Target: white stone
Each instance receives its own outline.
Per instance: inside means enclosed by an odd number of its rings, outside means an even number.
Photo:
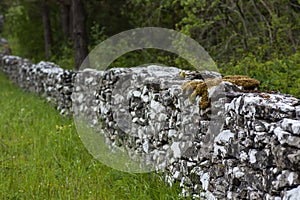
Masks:
[[[241,171],[238,167],[234,167],[232,171],[234,176],[234,177],[239,178],[245,175],[245,173]]]
[[[223,130],[215,139],[215,143],[218,143],[225,144],[229,142],[230,138],[233,138],[234,137],[234,133],[233,133],[229,130]]]
[[[123,96],[120,94],[117,93],[112,96],[112,100],[113,104],[119,104],[124,102],[125,100],[124,96]]]
[[[230,120],[231,122],[231,117],[226,117],[225,120],[225,124],[228,125],[229,125]]]
[[[134,117],[132,120],[133,123],[136,123],[138,121],[138,117]]]
[[[196,163],[191,162],[187,162],[187,167],[190,167],[196,165]]]
[[[168,160],[169,164],[173,164],[176,160],[176,159],[172,157]]]
[[[148,72],[151,76],[159,78],[160,77],[164,78],[165,77],[172,77],[176,75],[180,75],[179,74],[181,70],[177,68],[173,67],[168,67],[156,65],[150,65],[146,67]]]
[[[148,88],[145,86],[144,85],[142,92],[143,96],[144,95],[148,92]]]
[[[163,122],[167,120],[168,116],[166,114],[162,113],[160,113],[158,117],[158,121],[161,122]]]
[[[77,101],[80,103],[82,103],[84,96],[81,92],[77,97]]]
[[[245,112],[245,113],[249,111],[249,115],[252,116],[256,113],[255,106],[252,105],[256,104],[260,104],[259,103],[262,99],[261,97],[250,95],[244,97],[244,105],[242,111]],[[238,109],[237,107],[236,109]]]
[[[227,199],[232,199],[232,192],[229,191],[227,194]]]
[[[283,200],[299,200],[300,194],[300,186],[296,187],[298,188],[294,188],[285,192],[284,191]]]
[[[148,101],[149,103],[149,96],[147,95],[142,95],[141,97],[143,101],[147,103]]]
[[[163,150],[166,150],[170,148],[171,147],[167,144],[163,145],[162,149],[163,147]]]
[[[166,175],[165,178],[166,181],[169,186],[172,187],[174,181],[172,177],[168,175]],[[158,169],[159,169],[159,168],[158,167]]]
[[[295,178],[297,178],[297,176],[294,172],[290,172],[292,173],[289,173],[288,178],[289,185],[292,185],[294,181]]]
[[[214,144],[214,154],[216,157],[219,153],[220,151],[222,156],[223,155],[224,156],[227,152],[225,148],[223,147],[225,146],[219,146],[221,145]]]
[[[179,171],[175,171],[174,175],[172,176],[176,179],[180,178],[179,177],[180,173]]]
[[[153,99],[150,103],[150,108],[154,110],[155,112],[160,113],[164,111],[165,109],[165,107],[160,103],[154,100]]]
[[[269,195],[271,194],[266,194],[265,199],[266,200],[282,200],[282,198],[280,197],[276,197]]]
[[[210,177],[208,173],[205,173],[200,176],[200,180],[202,184],[202,188],[207,191],[208,189],[208,188]]]
[[[206,165],[210,162],[207,160],[202,162],[198,165],[201,166],[208,166]]]
[[[295,110],[296,108],[296,118],[299,119],[300,119],[300,106],[296,106]]]
[[[287,140],[286,141],[287,144],[291,146],[298,147],[296,148],[300,149],[300,138],[296,136],[288,136]]]
[[[207,191],[206,192],[206,199],[209,200],[217,200],[217,199],[211,192]]]
[[[139,138],[143,138],[144,132],[144,130],[142,129],[138,129],[138,136]]]
[[[135,117],[136,115],[137,114],[133,111],[130,112],[130,113],[132,117]]]
[[[249,152],[249,159],[251,160],[249,160],[251,164],[257,163],[256,162],[256,156],[257,150],[254,149],[250,149]]]
[[[278,140],[281,144],[285,142],[282,141],[286,139],[284,138],[288,135],[289,135],[291,134],[285,131],[279,127],[276,127],[274,130],[275,135],[277,136]]]
[[[133,91],[133,96],[136,97],[140,97],[141,96],[141,92],[139,91]]]
[[[281,126],[284,130],[289,131],[290,128],[292,132],[294,134],[300,135],[300,120],[296,120],[290,119],[285,118],[285,120],[284,118],[281,124]]]
[[[248,160],[248,156],[246,152],[244,151],[243,150],[240,154],[240,160],[243,162]]]
[[[143,144],[143,149],[145,153],[148,153],[149,151],[149,143],[147,139]]]
[[[266,129],[262,126],[260,125],[255,125],[254,128],[255,131],[258,132],[262,132]]]
[[[92,77],[87,78],[85,79],[85,83],[86,85],[90,85],[94,80],[94,78]]]
[[[292,125],[292,130],[294,134],[300,135],[300,122],[298,119],[298,122],[293,124]]]
[[[185,179],[185,177],[182,177],[180,183],[180,187],[184,187]],[[183,191],[183,190],[182,189],[182,191]]]
[[[151,119],[150,124],[151,122],[152,121],[155,119],[156,119],[156,112],[155,114],[154,110],[150,110],[148,115],[150,119]]]
[[[278,173],[278,171],[279,171],[277,167],[274,167],[276,168],[272,168],[274,169],[272,170],[274,174]]]
[[[271,200],[271,197],[268,193],[267,195],[266,193],[265,200]]]
[[[299,148],[300,148],[300,138],[296,136],[291,135],[290,133],[283,130],[279,127],[278,127],[274,129],[274,132],[277,137],[278,137],[278,142],[279,140],[280,144],[287,144],[291,146],[293,146]]]
[[[284,112],[292,112],[296,109],[294,107],[282,102],[278,102],[274,104],[276,106],[273,106],[274,109],[283,111]]]
[[[174,142],[173,144],[172,142],[171,149],[172,150],[174,154],[174,158],[180,158],[181,156],[181,151],[179,147],[179,142]]]
[[[170,138],[174,136],[176,136],[177,131],[173,129],[170,129],[168,132],[168,137]]]

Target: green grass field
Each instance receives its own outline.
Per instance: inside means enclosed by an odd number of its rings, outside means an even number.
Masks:
[[[80,199],[119,200],[124,199],[128,200],[135,199],[178,199],[178,194],[181,190],[177,184],[170,188],[163,181],[161,176],[155,173],[143,174],[129,174],[114,170],[103,165],[89,154],[81,142],[78,136],[72,119],[62,117],[49,103],[33,94],[24,92],[12,83],[2,74],[0,74],[0,200],[13,199]]]

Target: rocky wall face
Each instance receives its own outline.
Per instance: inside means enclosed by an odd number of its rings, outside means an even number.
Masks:
[[[259,93],[242,93],[235,85],[225,82],[221,84],[222,90],[219,90],[222,94],[213,106],[223,108],[212,114],[211,108],[204,110],[199,109],[199,104],[189,102],[188,95],[182,94],[181,85],[186,81],[179,77],[181,70],[169,67],[150,66],[142,68],[118,69],[113,69],[106,71],[97,71],[92,69],[76,72],[61,69],[53,63],[43,62],[35,65],[28,60],[13,56],[3,56],[1,60],[0,69],[22,88],[26,90],[38,93],[53,102],[61,112],[67,114],[72,112],[76,116],[84,116],[87,122],[98,131],[104,128],[107,145],[122,147],[132,154],[138,154],[146,157],[146,161],[152,163],[153,167],[158,170],[163,169],[170,184],[178,180],[182,188],[182,195],[192,195],[196,198],[215,199],[253,199],[286,200],[299,199],[300,195],[300,100],[288,95]],[[214,127],[219,130],[213,137],[209,137],[212,133],[211,123],[212,119],[220,119]],[[215,87],[208,91],[212,94],[219,89]]]
[[[67,115],[71,114],[70,112],[72,103],[71,102],[71,96],[73,89],[73,80],[76,75],[76,72],[68,70],[63,69],[53,63],[49,62],[41,62],[37,64],[32,63],[30,60],[21,58],[16,56],[1,56],[1,70],[13,81],[22,88],[27,91],[33,92],[38,94],[44,97],[55,105],[60,112]]]

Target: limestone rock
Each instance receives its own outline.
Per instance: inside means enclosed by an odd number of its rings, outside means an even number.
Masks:
[[[168,183],[179,181],[182,188],[181,196],[190,195],[195,198],[218,199],[244,199],[293,200],[299,199],[300,193],[300,111],[299,100],[293,97],[281,94],[245,93],[232,83],[224,82],[217,86],[210,88],[208,92],[209,96],[213,101],[211,107],[204,110],[199,108],[200,98],[196,98],[196,103],[189,102],[188,95],[182,94],[181,87],[185,81],[179,75],[182,70],[172,67],[164,67],[153,65],[144,67],[125,69],[112,69],[105,71],[99,71],[92,69],[87,69],[77,72],[63,69],[53,63],[47,62],[42,62],[35,64],[28,60],[15,56],[6,56],[0,55],[0,68],[8,77],[25,90],[37,93],[54,103],[57,108],[64,114],[84,117],[87,124],[97,130],[105,130],[105,141],[107,145],[125,148],[132,155],[138,153],[145,156],[152,162],[156,162],[157,169],[164,169]],[[220,74],[213,72],[203,72],[201,79],[219,77]],[[189,80],[195,79],[190,72]]]

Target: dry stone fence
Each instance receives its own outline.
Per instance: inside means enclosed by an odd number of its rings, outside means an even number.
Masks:
[[[107,131],[107,141],[112,145],[120,145],[138,152],[146,152],[154,158],[164,153],[166,160],[158,165],[163,168],[169,183],[180,182],[182,189],[182,195],[192,194],[194,198],[211,199],[243,199],[296,200],[300,199],[300,100],[289,95],[283,94],[251,93],[242,92],[234,85],[230,83],[222,83],[226,93],[216,102],[223,102],[223,112],[216,112],[214,117],[220,117],[224,120],[217,124],[219,130],[214,137],[209,137],[210,123],[209,112],[204,112],[197,104],[193,104],[181,93],[181,86],[184,81],[178,76],[181,70],[173,67],[161,67],[153,65],[144,67],[125,69],[112,69],[105,71],[99,71],[92,69],[77,71],[65,70],[51,62],[42,62],[35,64],[28,60],[15,56],[8,56],[0,55],[0,70],[24,90],[37,93],[52,102],[62,114],[73,114],[86,113],[91,126],[95,126],[101,122]],[[117,92],[121,80],[123,90]],[[155,134],[147,134],[148,129]],[[182,145],[188,147],[183,150]]]

